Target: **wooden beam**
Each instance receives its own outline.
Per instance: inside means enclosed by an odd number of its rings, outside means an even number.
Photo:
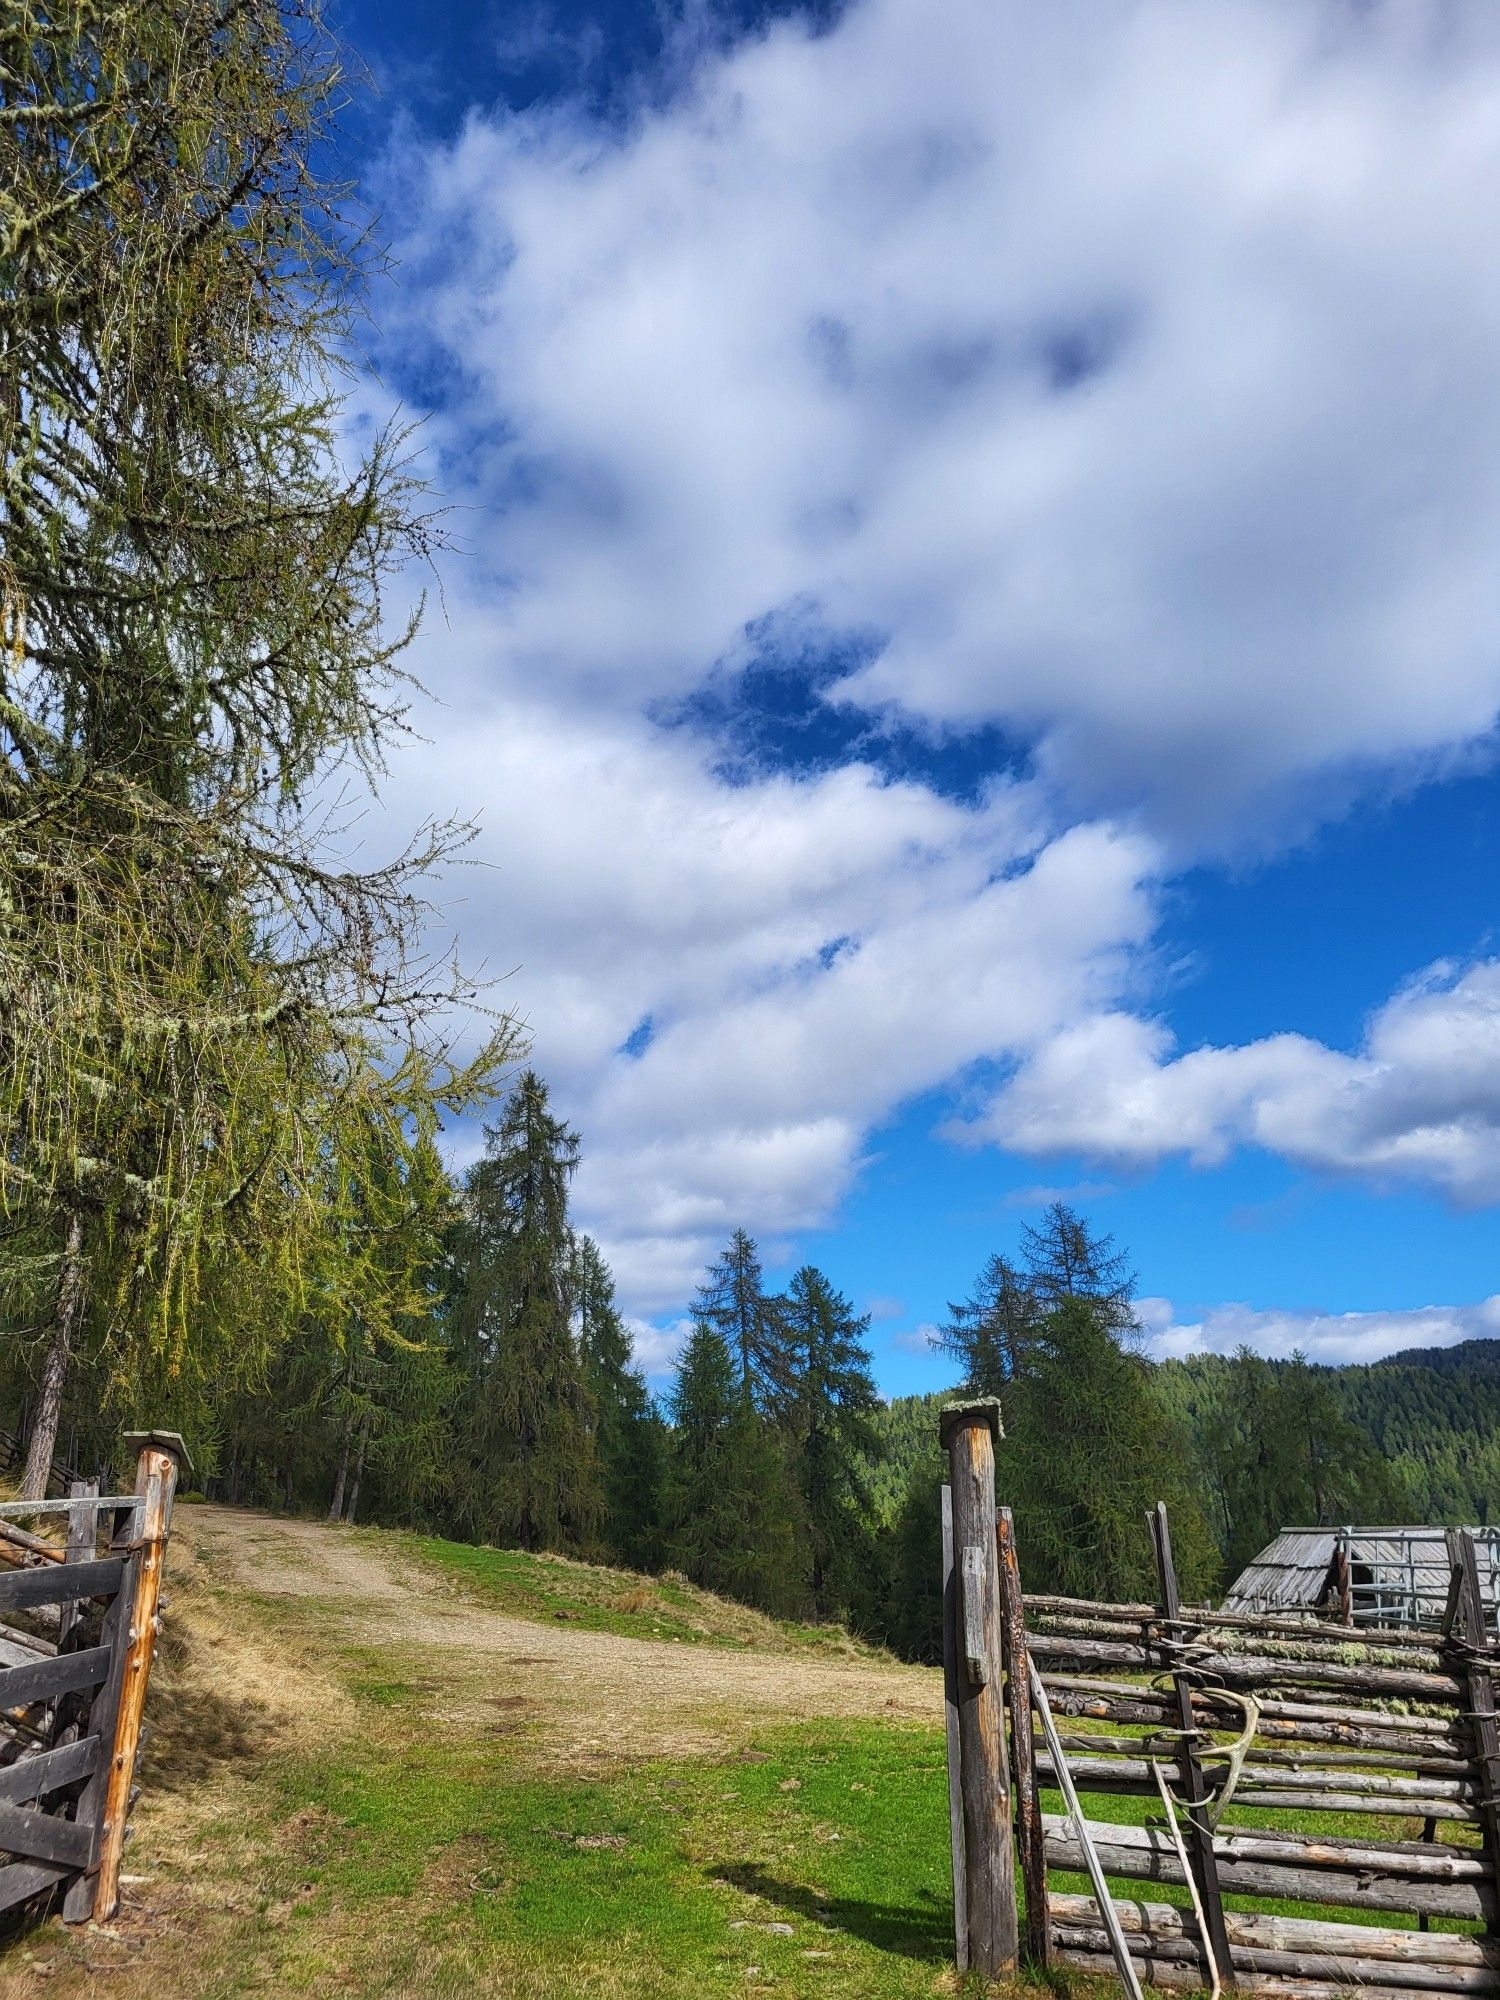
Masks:
[[[953,1533],[964,1603],[960,1608],[959,1630],[977,1638],[976,1666],[993,1662],[983,1679],[961,1668],[957,1674],[969,1969],[990,1980],[1015,1972],[1018,1956],[1018,1919],[1012,1841],[1010,1785],[1002,1689],[994,1668],[1001,1656],[998,1568],[995,1535],[995,1442],[999,1434],[999,1405],[992,1399],[944,1407],[940,1414],[940,1439],[949,1451]]]
[[[1172,1675],[1178,1723],[1180,1730],[1177,1764],[1186,1828],[1186,1846],[1202,1911],[1207,1944],[1223,1985],[1233,1986],[1234,1974],[1215,1859],[1213,1833],[1207,1815],[1207,1797],[1195,1743],[1191,1685],[1174,1657]],[[1181,1609],[1166,1506],[1161,1500],[1146,1518],[1156,1558],[1163,1611],[1168,1619],[1178,1619]],[[1205,1982],[1211,1984],[1213,1968],[1204,1952]]]
[[[117,1555],[89,1562],[63,1563],[58,1550],[56,1565],[41,1569],[23,1569],[0,1574],[0,1611],[65,1603],[74,1599],[109,1596],[119,1588],[125,1569],[124,1557]]]
[[[956,1966],[961,1975],[968,1967],[967,1893],[965,1867],[958,1678],[958,1592],[954,1556],[951,1488],[945,1483],[941,1490],[943,1607],[943,1654],[948,1784]]]
[[[1466,1667],[1469,1719],[1473,1730],[1484,1843],[1496,1878],[1500,1882],[1500,1727],[1490,1666],[1476,1651],[1469,1650]],[[1467,1530],[1453,1530],[1447,1535],[1451,1564],[1458,1577],[1458,1602],[1469,1649],[1482,1648],[1486,1643],[1487,1625],[1473,1537]]]
[[[1046,1860],[1032,1716],[1030,1661],[1026,1637],[1017,1547],[1011,1508],[1002,1505],[996,1514],[1001,1614],[1011,1751],[1016,1793],[1016,1828],[1025,1897],[1026,1954],[1033,1965],[1044,1970],[1050,1961],[1050,1925],[1048,1919]]]
[[[167,1436],[151,1433],[143,1442],[138,1463],[137,1491],[141,1496],[138,1545],[132,1556],[129,1620],[121,1635],[126,1648],[124,1672],[110,1758],[98,1848],[98,1870],[92,1914],[96,1921],[108,1921],[118,1910],[120,1872],[133,1777],[139,1750],[147,1688],[159,1625],[159,1602],[171,1512],[179,1461]]]

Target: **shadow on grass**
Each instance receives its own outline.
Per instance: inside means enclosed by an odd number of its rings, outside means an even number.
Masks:
[[[930,1891],[921,1891],[915,1901],[891,1905],[860,1898],[820,1895],[798,1884],[778,1880],[755,1863],[729,1865],[714,1871],[716,1879],[780,1907],[809,1922],[854,1936],[879,1949],[927,1963],[941,1963],[952,1957],[952,1905]]]

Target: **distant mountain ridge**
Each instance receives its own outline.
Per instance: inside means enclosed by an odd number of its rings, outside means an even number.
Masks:
[[[1344,1415],[1370,1438],[1396,1474],[1406,1494],[1406,1520],[1437,1525],[1486,1525],[1500,1519],[1500,1339],[1478,1336],[1447,1347],[1405,1349],[1375,1362],[1326,1366]],[[934,1469],[942,1462],[937,1443],[937,1411],[955,1390],[895,1398],[878,1413],[877,1426],[886,1454],[871,1470],[872,1501],[881,1520],[890,1521],[899,1509],[912,1467],[925,1458]],[[1151,1364],[1168,1403],[1196,1437],[1230,1361],[1227,1356],[1201,1354]]]

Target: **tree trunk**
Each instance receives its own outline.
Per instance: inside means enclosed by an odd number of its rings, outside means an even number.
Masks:
[[[344,1520],[350,1524],[354,1523],[358,1506],[367,1446],[369,1441],[370,1423],[367,1416],[361,1432]]]
[[[346,1425],[343,1434],[332,1498],[326,1519],[331,1523],[337,1522],[342,1518],[346,1483],[349,1465],[352,1426]]]
[[[43,1500],[55,1450],[63,1395],[84,1289],[82,1246],[83,1229],[81,1212],[74,1210],[69,1217],[59,1277],[53,1328],[44,1363],[36,1413],[32,1426],[19,1497],[26,1500]]]

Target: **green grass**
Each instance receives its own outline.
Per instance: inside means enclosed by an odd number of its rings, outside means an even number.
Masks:
[[[289,1770],[282,1781],[284,1816],[316,1815],[321,1853],[308,1869],[298,1923],[311,1939],[323,1918],[386,1938],[414,1923],[428,1946],[453,1967],[547,1965],[556,1991],[678,1995],[746,1991],[747,1984],[834,1996],[925,1996],[952,1953],[942,1731],[868,1724],[816,1724],[769,1732],[725,1762],[650,1763],[601,1782],[518,1780],[500,1756],[434,1755],[426,1742],[395,1758]]]
[[[574,1622],[586,1629],[623,1636],[719,1646],[789,1648],[848,1654],[873,1652],[840,1628],[779,1621],[698,1589],[681,1577],[640,1575],[565,1558],[461,1543],[432,1536],[384,1533],[382,1540],[431,1565],[477,1600],[518,1617],[539,1621]]]

